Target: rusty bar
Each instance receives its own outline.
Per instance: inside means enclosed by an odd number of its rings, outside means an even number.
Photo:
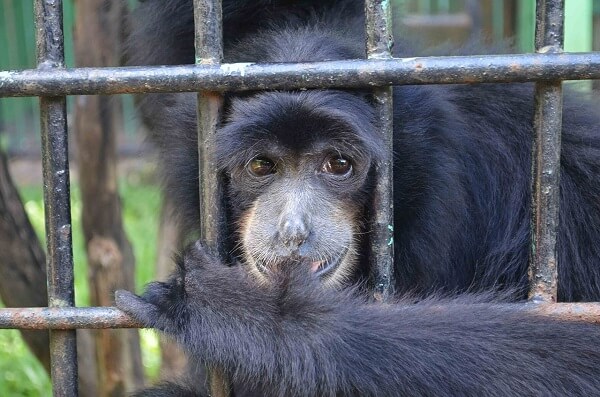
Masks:
[[[39,329],[48,329],[63,330],[83,328],[94,329],[121,328],[140,328],[141,324],[134,320],[116,307],[56,307],[54,308],[14,308],[0,309],[0,328]]]
[[[525,309],[533,311],[532,312],[568,321],[581,321],[600,324],[600,303],[555,303],[551,304],[545,303],[528,303],[523,305]]]
[[[557,272],[556,239],[558,225],[559,205],[560,158],[562,119],[562,81],[557,81],[536,82],[535,92],[534,139],[532,150],[532,198],[531,241],[529,276],[530,281],[529,298],[534,301],[557,302]],[[563,43],[564,0],[538,0],[536,8],[536,33],[535,42],[536,52],[558,54],[562,53]]]
[[[332,61],[309,63],[263,64],[238,64],[97,68],[83,68],[40,70],[0,71],[0,97],[31,96],[41,96],[141,93],[217,91],[235,91],[335,87],[346,87],[351,88],[396,85],[520,82],[547,80],[569,80],[600,79],[600,52],[565,54],[527,54],[406,58]]]
[[[84,328],[93,329],[124,328],[140,328],[140,324],[116,307],[72,307],[52,308],[41,307],[37,308],[8,308],[0,309],[0,329],[48,329],[63,330]],[[516,303],[494,304],[474,304],[473,306],[483,305],[503,308],[508,311],[525,310],[530,312],[568,321],[582,321],[600,324],[600,303]],[[445,304],[440,304],[439,309],[443,310]]]
[[[202,240],[211,247],[215,249],[224,257],[224,239],[222,235],[224,217],[222,203],[221,185],[216,170],[216,166],[212,151],[209,146],[210,142],[214,142],[214,136],[221,118],[223,99],[219,92],[203,90],[198,92],[198,144],[199,166],[199,187],[200,235]],[[196,65],[203,65],[218,66],[222,61],[223,55],[222,32],[222,6],[220,0],[194,0],[195,45]],[[208,368],[211,397],[225,397],[230,395],[230,383],[226,374],[219,368]]]
[[[219,236],[219,226],[222,217],[220,205],[221,200],[220,189],[217,176],[215,172],[216,167],[208,144],[215,139],[213,139],[221,115],[222,99],[221,95],[213,91],[201,91],[198,95],[198,140],[200,192],[200,229],[201,237],[210,247],[217,248],[221,240]],[[222,59],[222,37],[221,28],[222,14],[220,1],[214,0],[194,0],[196,63],[200,65],[219,65]]]
[[[374,297],[380,301],[385,301],[393,295],[393,259],[394,253],[393,234],[393,92],[391,86],[375,88],[373,93],[376,115],[381,132],[384,137],[386,153],[382,162],[375,167],[377,182],[373,196],[371,228],[370,233],[370,258],[371,264],[370,271],[374,289]],[[391,51],[393,44],[391,8],[389,0],[365,0],[367,58],[372,59],[392,59]]]
[[[41,97],[40,101],[45,217],[47,244],[47,253],[48,305],[52,307],[65,307],[74,306],[74,283],[72,249],[70,206],[69,167],[68,160],[66,97]],[[37,61],[40,72],[64,68],[64,45],[62,0],[37,0],[35,4]],[[51,374],[54,396],[78,396],[76,339],[75,330],[55,330],[50,332]]]

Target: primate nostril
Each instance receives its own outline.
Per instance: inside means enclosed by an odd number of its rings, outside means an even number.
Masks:
[[[304,244],[307,239],[307,236],[303,234],[292,234],[294,235],[289,235],[283,238],[283,241],[286,246],[290,248],[297,248]]]
[[[284,222],[281,232],[281,239],[284,244],[289,248],[298,248],[305,243],[307,239],[310,232],[305,222],[299,219],[291,219]]]

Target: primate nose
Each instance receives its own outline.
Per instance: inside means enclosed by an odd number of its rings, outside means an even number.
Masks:
[[[279,227],[280,236],[283,243],[289,249],[295,250],[301,247],[303,243],[307,240],[310,233],[310,223],[308,217],[309,216],[298,214],[282,217]]]

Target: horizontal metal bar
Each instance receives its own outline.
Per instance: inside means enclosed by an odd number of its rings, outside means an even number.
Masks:
[[[114,307],[66,307],[62,308],[12,308],[0,309],[0,329],[5,328],[34,329],[57,329],[61,330],[81,328],[96,329],[119,328],[139,328],[142,326],[126,314],[120,310]]]
[[[131,318],[116,307],[65,307],[63,308],[8,308],[0,309],[0,329],[57,329],[61,330],[82,328],[95,329],[122,328],[140,328],[141,324]],[[526,310],[532,313],[570,321],[582,321],[600,324],[600,303],[529,303],[511,303],[492,305],[496,307],[501,307],[507,310]],[[492,306],[489,304],[475,304],[471,306],[485,305]],[[440,304],[442,310],[445,304]]]
[[[159,92],[233,91],[330,87],[370,87],[390,85],[465,83],[556,80],[600,79],[600,52],[568,54],[531,54],[377,59],[367,60],[349,60],[309,63],[200,65],[106,68],[79,68],[69,69],[4,71],[0,72],[0,97],[45,95],[49,96]]]

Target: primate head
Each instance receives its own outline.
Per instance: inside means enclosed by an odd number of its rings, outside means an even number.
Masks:
[[[381,157],[382,142],[374,121],[373,108],[363,96],[345,91],[314,90],[294,92],[267,92],[232,99],[224,126],[216,135],[216,158],[227,181],[227,196],[234,224],[235,254],[259,280],[264,280],[284,262],[295,261],[305,264],[328,285],[340,284],[355,272],[359,256],[359,247],[366,232],[365,209],[372,183],[373,169]]]

